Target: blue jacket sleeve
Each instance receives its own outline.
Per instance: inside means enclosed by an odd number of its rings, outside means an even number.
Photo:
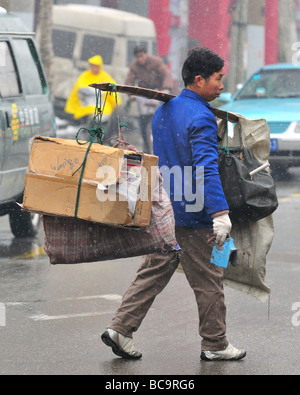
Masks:
[[[218,169],[218,151],[217,134],[218,130],[216,120],[213,114],[203,112],[192,120],[189,129],[189,139],[192,149],[192,154],[194,170],[194,175],[195,177],[197,167],[202,167],[204,170],[204,207],[206,211],[210,215],[217,212],[229,209],[223,190]]]

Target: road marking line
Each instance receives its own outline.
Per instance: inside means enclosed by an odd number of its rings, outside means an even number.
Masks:
[[[44,314],[36,314],[29,316],[29,318],[35,321],[43,321],[60,320],[74,318],[83,318],[87,317],[100,316],[108,314],[112,314],[116,311],[108,311],[104,312],[95,312],[81,313],[73,314],[57,315],[51,316]]]
[[[80,318],[100,316],[110,314],[114,314],[115,311],[98,311],[100,312],[95,312],[79,313],[71,314],[53,315],[53,316],[41,313],[38,313],[29,315],[29,318],[35,321],[48,321],[68,319],[76,318]],[[122,296],[117,294],[105,294],[103,295],[97,295],[77,297],[72,297],[61,299],[49,301],[53,303],[69,301],[84,301],[96,299],[104,299],[110,301],[114,301],[119,302],[122,300]],[[8,302],[4,305],[13,307],[20,306],[26,306],[35,302]]]
[[[122,296],[117,294],[105,294],[101,295],[96,295],[77,297],[72,297],[60,299],[38,301],[39,302],[54,302],[52,303],[61,302],[67,301],[82,300],[103,299],[111,301],[115,301],[119,302],[122,300]],[[4,303],[8,306],[20,306],[35,303],[35,301],[26,301],[24,302],[10,302]]]
[[[282,198],[278,201],[281,202],[287,202],[289,201],[300,197],[300,192],[296,193],[294,193],[284,198]]]
[[[23,254],[16,256],[15,259],[30,259],[39,257],[47,255],[46,254],[46,253],[43,246],[38,247],[38,245],[31,250]]]
[[[105,294],[103,295],[86,296],[80,297],[74,297],[66,298],[58,300],[57,301],[61,302],[65,301],[78,300],[86,300],[99,299],[103,299],[111,301],[118,301],[118,302],[122,300],[122,296],[117,294]]]

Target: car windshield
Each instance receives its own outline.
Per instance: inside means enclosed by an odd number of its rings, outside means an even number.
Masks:
[[[262,98],[287,98],[300,97],[300,69],[283,69],[279,70],[274,70],[262,71],[256,74],[246,83],[237,96],[235,100],[240,100]]]

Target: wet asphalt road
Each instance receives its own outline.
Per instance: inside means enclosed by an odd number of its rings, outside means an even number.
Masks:
[[[101,341],[100,336],[120,303],[121,297],[133,278],[141,258],[85,264],[73,266],[51,266],[43,251],[43,232],[34,240],[15,240],[10,233],[7,216],[0,219],[0,375],[101,375],[108,379],[115,375],[142,375],[153,376],[180,375],[197,377],[203,375],[298,375],[300,371],[300,251],[299,234],[300,212],[300,169],[293,169],[288,178],[276,182],[280,205],[274,216],[275,228],[275,237],[268,259],[266,282],[272,289],[270,302],[263,303],[249,296],[226,287],[228,338],[235,345],[247,349],[247,358],[238,362],[200,362],[200,339],[197,332],[198,320],[194,297],[183,274],[176,272],[168,286],[156,300],[134,339],[137,346],[144,353],[141,361],[127,361],[117,358]]]

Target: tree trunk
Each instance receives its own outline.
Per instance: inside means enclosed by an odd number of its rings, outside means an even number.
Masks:
[[[297,41],[296,13],[296,0],[279,0],[279,54],[278,58],[279,62],[292,62],[294,51],[293,46]]]
[[[248,17],[248,4],[249,0],[238,0],[233,11],[231,29],[231,40],[230,61],[230,65],[228,79],[228,92],[235,93],[238,84],[243,83],[246,75],[244,68],[244,51],[246,40]]]
[[[51,91],[51,68],[53,55],[52,36],[52,12],[53,0],[36,0],[36,10],[38,10],[38,24],[37,28],[39,31],[39,48],[42,61],[47,79]]]

